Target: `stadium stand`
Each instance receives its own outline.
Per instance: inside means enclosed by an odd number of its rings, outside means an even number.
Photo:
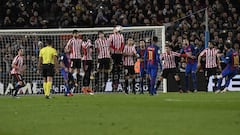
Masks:
[[[168,24],[167,39],[176,45],[181,38],[181,35],[189,36],[191,41],[201,45],[203,44],[204,35],[203,32],[205,28],[204,19],[204,12],[195,13],[204,8],[208,7],[209,21],[209,28],[211,37],[218,41],[229,39],[236,40],[236,36],[240,29],[240,24],[239,9],[235,6],[239,4],[239,1],[228,0],[222,1],[196,0],[192,1],[186,0],[183,1],[179,0],[167,0],[163,1],[153,0],[81,0],[18,0],[2,0],[0,3],[0,28],[3,29],[30,28],[54,28],[77,27],[95,27],[112,26],[119,24],[126,27],[131,26],[160,25],[164,25]],[[184,19],[178,19],[188,15],[191,16]]]

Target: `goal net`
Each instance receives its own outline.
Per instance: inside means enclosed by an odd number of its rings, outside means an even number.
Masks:
[[[27,85],[19,91],[23,94],[43,94],[42,79],[41,75],[37,74],[37,64],[38,60],[39,50],[44,46],[46,39],[52,39],[53,43],[53,46],[58,52],[60,55],[67,42],[72,36],[72,32],[74,29],[78,30],[84,39],[90,39],[93,43],[98,37],[97,32],[100,30],[104,32],[106,37],[107,37],[112,33],[113,29],[112,27],[105,27],[101,28],[77,28],[55,29],[30,29],[8,30],[0,30],[0,46],[1,50],[0,65],[0,95],[6,94],[10,94],[10,91],[13,87],[12,79],[9,73],[11,69],[11,64],[13,59],[16,54],[16,49],[21,46],[24,50],[24,63],[26,67],[26,70],[23,76]],[[143,27],[123,27],[122,32],[126,41],[130,36],[134,38],[135,44],[138,49],[139,45],[139,40],[144,39],[144,40],[152,38],[153,36],[157,36],[159,39],[159,45],[162,52],[163,47],[165,43],[165,26],[145,26]],[[52,91],[54,93],[63,93],[65,90],[64,82],[63,78],[60,73],[54,76]],[[92,79],[90,84],[95,92],[100,92],[100,84],[104,83],[100,75],[99,79]],[[92,72],[96,71],[98,61],[97,60],[97,52],[98,51],[94,50],[93,55],[93,67]],[[120,83],[123,88],[124,83],[122,83],[124,80],[124,74],[122,71],[120,79]],[[139,75],[137,75],[136,84],[136,89],[139,90]],[[81,85],[72,90],[75,93],[79,93]],[[166,82],[163,83],[165,88],[161,87],[160,91],[166,92]],[[111,81],[112,74],[109,72],[109,80]],[[117,90],[121,91],[121,87]]]

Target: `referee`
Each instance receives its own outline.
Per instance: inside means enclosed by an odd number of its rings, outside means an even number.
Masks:
[[[58,71],[57,51],[52,46],[52,41],[51,39],[47,39],[46,44],[46,46],[40,50],[39,56],[38,67],[38,74],[40,69],[42,70],[43,82],[43,86],[44,92],[46,99],[50,99],[50,92],[52,85],[53,77],[55,72],[57,73]],[[55,71],[54,70],[55,68]]]

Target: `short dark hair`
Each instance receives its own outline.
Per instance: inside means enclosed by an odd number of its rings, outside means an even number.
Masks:
[[[173,49],[173,46],[169,45],[170,44],[166,44],[165,47],[167,47],[171,49]]]
[[[216,42],[214,40],[210,40],[212,41],[209,41],[213,46],[217,46]]]
[[[140,39],[139,42],[142,41],[145,43],[147,42],[143,39]]]
[[[232,42],[229,40],[228,39],[225,43],[226,48],[228,49],[232,48]]]
[[[158,42],[158,37],[156,36],[153,37],[153,42]]]
[[[17,54],[19,51],[20,50],[24,48],[21,47],[17,47],[16,50]]]
[[[74,34],[78,33],[78,30],[73,30],[72,34],[73,33]]]
[[[97,34],[103,34],[105,33],[101,30],[97,32],[99,33]]]
[[[46,41],[46,45],[52,45],[52,40],[51,39],[47,39]]]
[[[134,39],[133,36],[128,36],[128,39]]]

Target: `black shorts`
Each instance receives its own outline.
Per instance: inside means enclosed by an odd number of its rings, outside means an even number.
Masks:
[[[16,83],[20,81],[24,81],[24,80],[21,74],[11,74],[12,78],[14,83]]]
[[[161,75],[163,78],[167,78],[169,74],[173,74],[175,76],[176,74],[177,76],[179,72],[178,71],[176,68],[171,68],[167,69],[163,69],[163,71]]]
[[[55,73],[54,69],[54,65],[52,64],[42,64],[42,76],[45,77],[53,77]]]
[[[81,59],[71,59],[71,63],[70,66],[71,68],[75,68],[80,69],[81,67]]]
[[[92,68],[92,60],[83,60],[82,62],[84,71],[91,70]]]
[[[135,75],[134,66],[124,66],[125,74],[127,76],[131,75]]]
[[[113,64],[120,65],[122,65],[123,61],[122,63],[122,54],[112,54],[111,56],[113,60]]]
[[[98,60],[99,62],[99,64],[98,69],[103,70],[104,69],[105,70],[109,70],[110,68],[110,58],[103,58]]]
[[[209,77],[213,75],[217,75],[217,68],[216,67],[214,68],[205,68],[205,77]]]

